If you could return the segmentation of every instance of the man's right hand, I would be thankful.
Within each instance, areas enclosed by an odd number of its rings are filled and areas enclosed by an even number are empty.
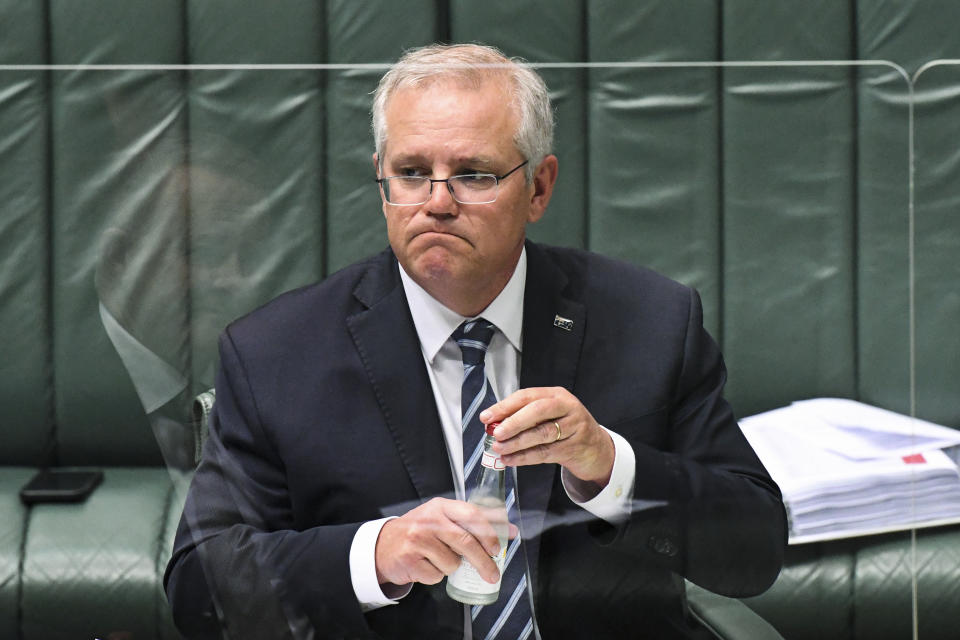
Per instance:
[[[494,584],[500,575],[493,559],[499,552],[499,542],[495,530],[480,508],[467,502],[442,498],[434,498],[397,518],[390,520],[383,525],[376,543],[375,558],[377,577],[380,584],[389,583],[401,585],[413,582],[435,584],[458,569],[462,556],[474,566],[484,580]],[[516,537],[517,526],[510,524],[510,538]]]

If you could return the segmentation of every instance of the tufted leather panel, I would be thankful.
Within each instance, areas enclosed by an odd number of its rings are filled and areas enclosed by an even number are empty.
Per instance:
[[[47,168],[45,152],[47,140],[47,93],[43,73],[34,71],[0,71],[0,236],[0,405],[3,409],[0,421],[3,442],[0,448],[0,464],[39,464],[52,435],[53,412],[49,270],[50,261]],[[1,28],[6,34],[15,31],[23,37],[0,37],[0,64],[23,64],[43,60],[46,52],[43,43],[44,17],[40,4],[4,0],[0,2]]]
[[[327,181],[327,200],[324,212],[328,236],[331,240],[326,251],[326,273],[330,273],[355,261],[358,256],[370,255],[386,246],[386,227],[381,208],[379,194],[372,180],[375,176],[372,160],[373,147],[370,129],[370,94],[385,69],[330,71],[324,79],[327,99],[325,104],[326,134],[324,170]],[[431,0],[353,2],[349,0],[335,0],[327,4],[329,44],[328,51],[330,63],[355,63],[390,64],[407,48],[429,44],[439,38],[438,3]]]
[[[856,568],[854,550],[847,544],[842,542],[834,545],[815,544],[789,548],[785,567],[773,587],[761,596],[743,600],[751,607],[772,624],[784,637],[793,640],[813,639],[849,640],[855,637],[852,626],[854,615],[853,591]]]
[[[52,504],[35,506],[30,513],[29,532],[23,554],[21,609],[23,640],[71,640],[77,638],[107,637],[112,633],[128,632],[137,638],[156,638],[161,618],[170,618],[160,594],[161,573],[157,572],[161,549],[167,550],[169,543],[160,540],[160,532],[170,532],[168,521],[172,491],[166,469],[116,468],[107,469],[102,485],[83,504]]]
[[[853,134],[854,89],[849,68],[796,67],[725,69],[723,105],[724,137],[724,350],[730,373],[729,391],[741,416],[787,404],[793,399],[826,395],[848,397],[854,394],[854,263],[850,257],[853,243],[854,161],[857,141]],[[742,3],[724,3],[724,58],[736,60],[768,60],[845,59],[850,55],[850,35],[842,25],[850,23],[849,4],[822,1],[796,6],[768,2],[759,8]],[[789,384],[771,372],[789,371]]]
[[[584,7],[579,0],[536,0],[519,3],[505,3],[497,7],[498,29],[490,29],[491,5],[470,0],[451,0],[450,5],[450,40],[458,42],[482,41],[534,62],[543,63],[567,62],[584,59],[585,35],[580,27]],[[545,69],[539,70],[550,89],[556,116],[555,152],[559,159],[561,176],[545,219],[530,228],[530,236],[539,241],[563,246],[584,247],[586,242],[587,198],[587,159],[589,132],[585,130],[586,86],[588,73],[580,69]]]
[[[911,580],[911,549],[909,533],[900,533],[880,541],[875,541],[858,550],[856,556],[856,576],[854,588],[854,638],[874,638],[878,640],[911,637],[913,625],[911,606],[912,597]]]
[[[181,640],[181,636],[174,626],[167,604],[166,594],[163,589],[162,578],[165,572],[167,563],[172,554],[174,537],[179,522],[186,496],[187,488],[187,478],[180,478],[174,484],[168,499],[159,538],[159,550],[157,554],[155,566],[156,574],[159,578],[154,585],[155,590],[154,597],[157,603],[157,618],[158,630],[157,637],[163,640]]]
[[[171,293],[161,305],[129,304],[130,322],[149,322],[158,340],[169,352],[173,366],[182,371],[187,363],[189,334],[186,329],[185,264],[175,259],[185,254],[186,229],[183,203],[182,160],[185,149],[184,95],[180,76],[166,72],[116,71],[67,71],[51,73],[51,125],[52,207],[48,215],[52,226],[53,270],[54,383],[61,464],[160,464],[158,447],[126,371],[102,327],[96,291],[96,272],[104,255],[121,256],[124,252],[105,254],[113,230],[144,240],[132,255],[130,265],[120,267],[130,278],[125,281],[130,290],[149,295],[135,283],[154,282]],[[183,50],[179,5],[138,0],[99,3],[97,10],[72,2],[52,2],[49,13],[52,62],[60,64],[94,63],[181,62]]]
[[[698,288],[703,299],[705,326],[720,339],[720,224],[717,216],[720,194],[720,110],[718,74],[714,69],[591,69],[588,99],[588,245],[592,250],[650,267]],[[720,22],[714,2],[701,1],[678,3],[661,0],[638,5],[635,11],[625,12],[621,4],[612,2],[587,4],[588,59],[598,61],[669,62],[718,59]]]
[[[948,424],[960,424],[960,409],[956,401],[960,368],[960,331],[944,329],[960,319],[960,259],[960,225],[958,215],[960,196],[960,167],[955,134],[960,111],[960,65],[951,64],[927,69],[917,78],[915,117],[916,180],[915,193],[916,230],[915,264],[916,274],[917,404],[918,412]],[[960,19],[960,8],[951,14]]]
[[[213,384],[217,338],[224,326],[235,318],[267,301],[277,293],[318,280],[322,275],[325,176],[324,103],[325,74],[309,70],[260,71],[196,70],[187,74],[188,118],[190,133],[188,207],[190,236],[189,258],[191,362],[194,393]],[[287,0],[278,3],[252,4],[239,11],[234,1],[192,1],[187,3],[188,59],[198,64],[263,63],[308,64],[322,62],[325,42],[323,6]]]
[[[918,576],[917,598],[918,602],[918,612],[917,617],[919,637],[926,639],[947,638],[955,634],[957,626],[957,613],[960,609],[960,582],[957,578],[957,569],[960,565],[960,545],[958,541],[960,534],[960,527],[954,526],[948,528],[924,530],[917,533],[917,546],[915,559],[911,568]],[[869,603],[870,611],[875,607],[875,603]]]
[[[716,638],[741,638],[753,640],[783,640],[782,635],[771,625],[739,600],[716,595],[687,581],[686,586],[687,601],[692,615],[711,631]]]
[[[903,73],[896,68],[874,68],[859,71],[857,79],[856,126],[860,142],[856,162],[856,255],[859,267],[856,300],[859,317],[857,340],[857,360],[858,392],[863,401],[904,413],[910,412],[909,314],[904,312],[909,309],[909,191],[902,186],[909,183],[910,126],[909,121],[909,89]],[[916,43],[904,47],[901,38],[903,21],[910,10],[907,3],[885,2],[857,3],[852,37],[857,47],[856,56],[865,60],[892,60],[904,66],[909,74],[915,64]]]
[[[946,640],[956,636],[956,613],[960,607],[960,585],[956,578],[956,570],[960,563],[960,548],[957,544],[958,527],[917,531],[915,555],[912,549],[909,532],[881,537],[858,551],[854,599],[855,612],[854,633],[857,638],[874,638],[879,640],[912,637],[914,629],[912,610],[913,587],[912,576],[917,573],[917,631],[924,640]]]
[[[20,562],[27,522],[27,509],[20,503],[17,490],[33,476],[34,470],[28,468],[8,467],[0,467],[0,638],[16,638],[19,631],[18,624],[20,586]]]

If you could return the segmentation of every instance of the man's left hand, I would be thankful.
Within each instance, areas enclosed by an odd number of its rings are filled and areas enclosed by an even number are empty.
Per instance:
[[[602,489],[609,481],[615,457],[615,449],[612,439],[574,395],[562,387],[521,389],[480,413],[480,420],[486,424],[498,421],[502,423],[493,431],[497,442],[493,447],[507,466],[518,466],[547,463],[558,463],[582,481],[595,483]]]

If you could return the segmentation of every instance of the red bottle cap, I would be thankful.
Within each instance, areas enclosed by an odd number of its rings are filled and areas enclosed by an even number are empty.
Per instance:
[[[500,422],[493,422],[486,425],[485,431],[486,430],[486,435],[493,435],[493,432],[496,427],[499,426]]]

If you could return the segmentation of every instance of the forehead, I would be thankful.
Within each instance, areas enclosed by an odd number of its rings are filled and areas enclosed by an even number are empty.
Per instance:
[[[485,79],[480,82],[443,78],[397,89],[387,102],[385,112],[386,133],[385,156],[415,156],[432,157],[441,155],[461,157],[503,156],[515,150],[514,140],[518,119],[508,86],[497,78]]]

